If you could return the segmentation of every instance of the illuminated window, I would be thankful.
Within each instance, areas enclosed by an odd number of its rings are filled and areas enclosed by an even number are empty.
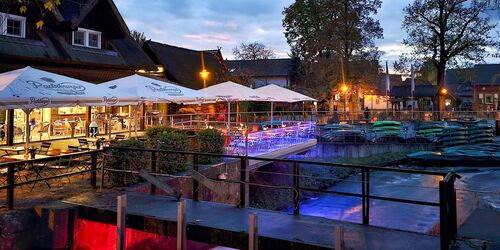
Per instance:
[[[0,34],[8,36],[24,38],[25,37],[25,33],[26,17],[25,17],[14,15],[4,13],[0,13]]]
[[[493,94],[485,94],[485,104],[493,104]]]
[[[87,47],[100,49],[101,47],[101,32],[96,31],[87,29],[79,28],[78,29],[78,30],[73,32],[72,43],[73,45]]]

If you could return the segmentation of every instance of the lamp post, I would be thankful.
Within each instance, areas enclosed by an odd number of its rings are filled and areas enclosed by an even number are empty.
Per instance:
[[[203,69],[200,73],[200,77],[202,78],[203,82],[203,86],[204,88],[208,87],[206,85],[206,80],[209,76],[210,72],[205,69]]]
[[[443,118],[444,109],[445,105],[445,97],[448,93],[448,91],[444,86],[439,89],[438,104],[439,109],[438,112],[438,118],[441,119]]]
[[[345,85],[344,84],[341,88],[341,90],[344,94],[344,119],[346,119],[347,105],[347,95],[348,87]]]
[[[204,55],[203,51],[201,51],[201,55],[202,71],[200,73],[200,77],[202,78],[203,82],[203,88],[204,88],[208,87],[206,85],[206,80],[209,76],[210,72],[205,69],[204,59]]]
[[[374,97],[373,93],[374,91],[372,90],[374,89],[370,90],[371,104],[371,110],[373,110],[373,101]]]

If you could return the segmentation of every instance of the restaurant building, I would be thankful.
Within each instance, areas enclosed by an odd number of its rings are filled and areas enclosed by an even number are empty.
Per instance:
[[[280,59],[271,59],[249,60],[225,60],[230,74],[233,78],[238,79],[237,81],[256,88],[272,84],[282,87],[289,88],[291,85],[292,77],[296,72],[297,68],[297,64],[293,59],[287,58]]]
[[[61,5],[54,6],[54,9],[45,15],[43,29],[37,29],[36,24],[40,19],[40,11],[37,5],[28,6],[26,13],[20,13],[18,3],[0,8],[0,17],[2,26],[0,30],[0,73],[22,68],[28,66],[94,83],[99,83],[131,75],[140,70],[157,70],[154,63],[131,37],[128,28],[112,0],[77,0],[73,1],[61,1]],[[111,119],[111,131],[118,131],[128,130],[137,124],[131,124],[129,117],[133,108],[128,106],[107,108],[108,107],[94,108],[77,106],[49,109],[35,109],[30,113],[31,141],[70,137],[72,133],[84,136],[87,132],[87,126],[93,118],[100,124],[99,133],[106,133],[108,128],[104,120]],[[24,142],[24,129],[25,119],[23,110],[0,111],[0,128],[6,136],[0,138],[0,144],[10,144]],[[140,107],[141,116],[145,109]]]

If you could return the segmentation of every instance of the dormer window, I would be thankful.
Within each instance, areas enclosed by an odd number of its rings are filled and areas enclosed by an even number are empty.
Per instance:
[[[73,45],[100,49],[101,47],[101,32],[96,31],[87,29],[80,28],[79,27],[77,31],[73,31],[72,42]]]
[[[25,38],[26,26],[26,17],[8,14],[4,13],[0,13],[0,34],[3,35],[22,38]]]

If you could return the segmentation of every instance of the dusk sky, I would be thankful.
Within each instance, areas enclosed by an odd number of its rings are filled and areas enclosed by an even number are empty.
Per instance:
[[[294,0],[207,0],[203,1],[195,0],[150,0],[146,1],[134,0],[114,0],[117,6],[122,14],[130,29],[144,32],[147,37],[153,40],[173,45],[195,49],[214,49],[222,46],[223,57],[233,59],[232,49],[241,42],[260,41],[274,50],[279,58],[287,57],[289,48],[283,33],[282,21],[283,17],[282,13],[283,9],[291,4]],[[405,50],[401,43],[406,34],[401,28],[403,16],[402,9],[412,0],[384,0],[377,16],[384,30],[384,38],[376,41],[378,48],[386,54],[382,55],[382,60],[394,61]],[[488,59],[488,63],[499,60]]]

